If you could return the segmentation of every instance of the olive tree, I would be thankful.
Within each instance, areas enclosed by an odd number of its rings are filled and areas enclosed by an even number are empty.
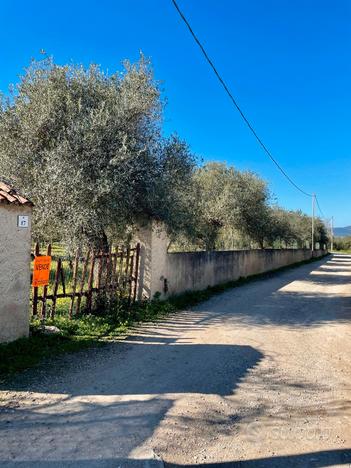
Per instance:
[[[233,248],[233,237],[236,237],[236,244],[255,246],[262,248],[269,247],[306,247],[311,241],[311,218],[300,211],[290,211],[271,204],[271,196],[266,182],[254,173],[246,171],[239,171],[223,163],[208,163],[194,172],[194,178],[195,201],[192,207],[197,223],[195,231],[199,242],[205,249],[210,250],[217,248],[228,248],[229,244]],[[327,238],[324,225],[316,218],[315,223],[315,241],[324,244]]]
[[[271,213],[269,204],[270,196],[269,190],[266,182],[254,173],[247,171],[242,172],[236,171],[236,183],[233,184],[233,196],[236,201],[236,209],[234,213],[232,222],[234,227],[241,233],[250,237],[254,242],[258,244],[260,248],[265,248],[265,240],[270,240],[272,236]]]
[[[329,238],[328,230],[325,225],[323,221],[319,218],[318,217],[315,221],[315,242],[319,242],[320,248],[323,248],[324,244],[328,246]]]
[[[123,72],[107,75],[97,66],[56,65],[51,58],[31,63],[10,98],[2,98],[0,114],[0,172],[31,198],[35,204],[34,219],[34,236],[48,239],[58,237],[65,240],[105,245],[109,234],[126,232],[137,223],[149,217],[155,217],[166,221],[170,231],[185,229],[187,213],[182,193],[191,179],[194,160],[186,145],[174,136],[167,140],[161,137],[160,128],[163,106],[158,83],[154,80],[150,63],[142,57],[137,64],[125,63]]]
[[[269,193],[266,183],[253,173],[239,171],[222,163],[208,163],[195,172],[194,177],[197,193],[199,221],[198,225],[199,231],[198,236],[202,241],[206,249],[214,249],[221,231],[231,228],[243,236],[247,236],[262,247],[270,229]]]
[[[203,246],[207,250],[211,250],[215,249],[217,239],[222,228],[228,224],[235,209],[235,201],[232,195],[231,187],[234,177],[234,169],[226,167],[226,165],[221,163],[208,163],[196,171],[194,175],[194,186],[196,203],[195,208],[198,214],[197,219],[197,236]]]

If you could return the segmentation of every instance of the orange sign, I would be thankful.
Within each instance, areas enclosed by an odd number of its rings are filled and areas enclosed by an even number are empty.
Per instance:
[[[32,283],[32,287],[47,286],[49,283],[49,278],[51,262],[51,256],[36,256],[34,260],[34,265]]]

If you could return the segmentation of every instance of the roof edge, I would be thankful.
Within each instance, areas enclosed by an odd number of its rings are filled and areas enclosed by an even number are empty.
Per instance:
[[[32,207],[35,205],[31,201],[23,196],[13,187],[7,183],[3,182],[0,178],[0,204],[14,205],[21,206],[27,206]]]

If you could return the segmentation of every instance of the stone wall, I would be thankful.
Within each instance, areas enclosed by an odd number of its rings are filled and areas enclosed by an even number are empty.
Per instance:
[[[309,249],[275,249],[201,252],[177,253],[167,253],[167,249],[169,240],[160,225],[154,225],[153,229],[149,228],[144,230],[140,237],[142,245],[141,253],[142,257],[141,272],[141,279],[139,283],[139,298],[152,298],[156,292],[161,293],[161,297],[178,294],[188,291],[201,290],[211,286],[266,272],[309,259],[313,256]],[[314,257],[324,256],[326,252],[322,250],[316,250],[313,254]]]
[[[0,207],[0,342],[6,342],[14,340],[20,337],[27,336],[29,332],[29,310],[30,288],[30,264],[31,242],[31,208],[28,206],[24,206],[1,204]],[[29,228],[21,228],[17,227],[17,219],[18,215],[29,215]]]
[[[165,275],[167,279],[168,294],[178,294],[187,290],[201,290],[214,285],[236,280],[242,277],[246,277],[274,270],[279,268],[306,260],[311,259],[311,251],[306,249],[267,249],[261,250],[222,251],[182,253],[167,254],[167,266]],[[315,256],[320,256],[323,252],[315,251]],[[159,288],[162,287],[162,281],[160,281]]]

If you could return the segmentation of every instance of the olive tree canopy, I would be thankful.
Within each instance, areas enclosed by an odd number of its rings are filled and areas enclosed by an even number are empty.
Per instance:
[[[196,211],[197,228],[196,232],[200,247],[210,250],[232,244],[233,235],[242,240],[247,244],[259,246],[260,248],[278,246],[294,246],[305,247],[311,243],[311,218],[299,211],[289,211],[271,204],[272,198],[266,182],[254,173],[247,171],[240,171],[223,163],[208,163],[194,171],[193,177],[196,194],[192,209]],[[327,242],[327,238],[324,225],[320,220],[315,218],[315,241],[322,244]]]
[[[191,179],[194,165],[194,160],[187,146],[175,136],[168,139],[162,138],[160,128],[163,107],[158,84],[154,79],[149,62],[142,57],[137,64],[124,63],[124,72],[110,75],[104,74],[96,64],[86,68],[74,65],[57,66],[51,58],[32,63],[21,79],[10,99],[2,98],[0,114],[0,174],[10,179],[34,201],[36,207],[34,215],[34,235],[46,239],[58,237],[66,240],[85,241],[95,243],[104,241],[109,233],[125,232],[138,222],[151,217],[166,221],[169,231],[183,229],[186,225],[187,212],[182,193]]]
[[[83,242],[101,246],[106,244],[108,238],[125,236],[138,224],[151,219],[163,221],[172,237],[177,239],[181,233],[196,247],[214,249],[220,244],[218,240],[233,232],[257,246],[272,246],[275,242],[305,246],[310,239],[311,218],[301,213],[284,210],[270,205],[271,198],[266,182],[254,173],[237,170],[222,163],[212,163],[196,168],[194,158],[187,145],[176,136],[164,138],[161,133],[163,105],[159,85],[154,79],[150,63],[142,57],[136,64],[126,62],[122,73],[106,74],[97,66],[56,65],[51,58],[31,63],[10,98],[1,98],[0,115],[0,175],[8,179],[35,203],[34,220],[34,236],[38,239],[57,239],[72,243]],[[324,244],[327,240],[325,226],[316,220],[315,240]]]
[[[227,228],[232,228],[243,235],[262,245],[269,229],[269,208],[268,204],[269,194],[266,183],[252,172],[243,172],[236,170],[232,167],[228,167],[225,163],[208,163],[196,171],[194,175],[194,180],[198,190],[199,218],[200,237],[206,249],[214,249],[220,232]]]

